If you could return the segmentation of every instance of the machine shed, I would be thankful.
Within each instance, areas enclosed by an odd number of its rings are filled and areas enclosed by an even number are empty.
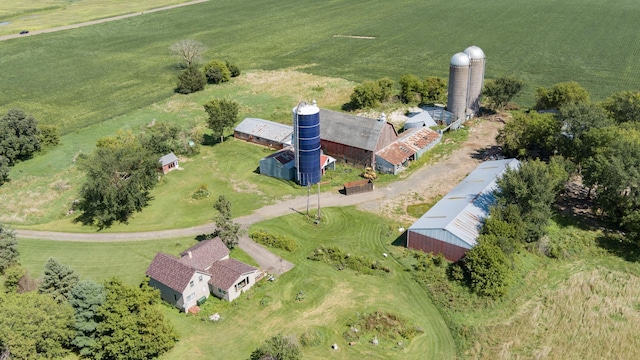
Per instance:
[[[506,159],[502,160],[488,161],[482,163],[410,227],[407,232],[407,247],[427,252],[442,253],[449,261],[458,261],[470,249],[475,245],[483,220],[488,214],[490,206],[494,204],[495,200],[493,193],[496,188],[496,181],[508,168],[517,169],[520,163],[517,159]]]
[[[260,160],[259,164],[260,174],[286,180],[295,180],[295,153],[290,149],[285,149],[274,153]]]
[[[291,145],[291,141],[294,127],[262,119],[254,118],[245,118],[234,130],[234,137],[236,138],[277,149],[281,149]]]

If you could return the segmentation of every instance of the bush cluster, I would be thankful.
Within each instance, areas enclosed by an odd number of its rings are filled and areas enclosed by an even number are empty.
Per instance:
[[[251,238],[258,243],[267,246],[282,249],[291,252],[295,251],[298,247],[298,243],[293,239],[289,237],[281,235],[277,235],[263,231],[257,231],[250,234]]]
[[[345,254],[339,247],[323,247],[316,248],[308,257],[308,259],[316,261],[322,261],[333,265],[336,269],[341,270],[347,268],[357,272],[370,275],[390,273],[391,269],[378,261],[365,256],[352,256],[348,253]]]
[[[363,338],[377,338],[383,341],[397,342],[400,340],[410,340],[415,337],[418,333],[424,333],[423,329],[393,313],[377,310],[371,313],[359,313],[347,321],[348,330],[342,334],[346,341],[357,341]]]

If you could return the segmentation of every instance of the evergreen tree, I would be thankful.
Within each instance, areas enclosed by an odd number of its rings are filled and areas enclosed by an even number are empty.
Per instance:
[[[189,65],[186,69],[182,71],[178,77],[178,82],[176,90],[179,93],[184,94],[188,94],[199,91],[204,90],[207,80],[204,73],[194,65]]]
[[[58,303],[65,303],[69,299],[72,289],[77,285],[79,278],[77,274],[71,269],[54,258],[50,257],[45,264],[43,281],[39,288],[39,293],[51,295]]]
[[[14,231],[0,223],[0,274],[3,274],[5,270],[9,267],[18,263],[19,253],[17,247],[17,242]]]
[[[98,313],[100,306],[102,306],[106,299],[104,286],[89,280],[82,280],[72,290],[69,302],[75,313],[75,322],[74,327],[76,331],[76,335],[71,343],[78,351],[79,355],[84,356],[90,356],[97,347],[96,331],[100,320]]]

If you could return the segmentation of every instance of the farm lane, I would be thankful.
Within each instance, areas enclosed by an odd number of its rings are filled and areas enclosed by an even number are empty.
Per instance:
[[[394,217],[394,209],[411,203],[428,201],[451,190],[465,176],[475,168],[480,161],[475,155],[480,151],[494,145],[497,132],[502,125],[502,121],[482,120],[471,127],[469,137],[462,147],[432,165],[423,167],[404,179],[376,188],[371,192],[347,196],[335,192],[321,193],[320,207],[349,206],[357,206],[362,210]],[[233,219],[246,230],[240,238],[239,247],[255,260],[263,269],[278,275],[291,269],[294,265],[280,258],[248,237],[246,231],[250,225],[255,223],[295,212],[305,213],[307,206],[307,196],[297,196],[256,210],[251,214]],[[145,232],[119,233],[66,233],[15,229],[18,238],[27,238],[60,241],[98,242],[139,241],[167,238],[172,238],[210,234],[215,230],[215,223],[211,223],[188,228]],[[309,209],[317,209],[317,196],[310,196]]]
[[[143,14],[156,12],[201,3],[210,0],[195,0],[189,2],[173,5],[132,13],[116,16],[80,23],[46,29],[38,30],[33,30],[26,34],[13,34],[0,36],[0,41],[29,36],[60,31],[65,30],[78,28],[107,22],[114,21],[131,17],[143,15]]]

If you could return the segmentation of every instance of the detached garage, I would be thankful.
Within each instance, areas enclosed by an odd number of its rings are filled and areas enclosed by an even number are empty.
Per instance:
[[[470,249],[475,245],[483,220],[488,214],[490,206],[494,204],[495,200],[493,193],[496,188],[496,181],[508,168],[517,169],[520,163],[517,159],[505,159],[503,160],[487,161],[482,163],[461,182],[409,228],[407,234],[407,247],[425,252],[442,253],[449,261],[458,261]]]

